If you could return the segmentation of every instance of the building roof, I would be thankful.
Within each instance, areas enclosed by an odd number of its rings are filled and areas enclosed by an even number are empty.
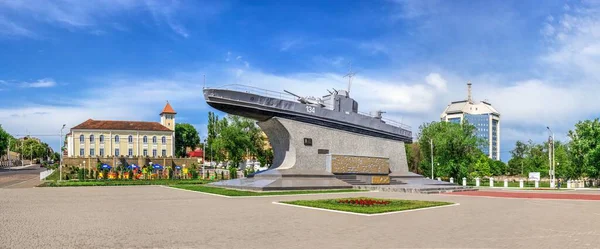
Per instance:
[[[151,131],[173,131],[168,128],[157,122],[131,121],[121,121],[101,120],[97,120],[89,119],[84,122],[72,128],[73,129],[83,129],[106,130],[128,130]]]
[[[500,114],[492,105],[487,102],[483,101],[478,103],[474,103],[467,101],[457,101],[453,102],[446,107],[445,111],[441,114],[441,118],[449,114],[465,113],[472,114],[494,114],[500,117]]]
[[[195,157],[199,158],[203,157],[203,153],[202,149],[198,148],[193,151],[190,151],[187,153],[188,157]]]
[[[163,115],[161,114],[176,114],[176,113],[169,103],[170,102],[167,102],[164,108],[163,107],[163,111],[159,114]]]

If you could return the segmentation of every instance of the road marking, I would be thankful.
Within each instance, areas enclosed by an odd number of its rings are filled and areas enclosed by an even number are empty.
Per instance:
[[[378,216],[394,214],[409,212],[425,210],[448,207],[458,206],[461,204],[459,203],[458,203],[447,205],[431,207],[414,209],[398,211],[382,213],[372,214],[367,214],[359,213],[344,211],[335,210],[320,208],[303,206],[299,205],[283,203],[279,202],[272,202],[272,204],[301,208],[331,212],[338,213],[355,215],[364,216]]]

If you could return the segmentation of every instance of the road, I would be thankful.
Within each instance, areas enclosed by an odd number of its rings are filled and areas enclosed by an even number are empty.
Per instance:
[[[46,169],[37,164],[30,167],[19,169],[0,169],[0,188],[30,188],[36,186],[40,184],[39,177],[39,173],[46,170]]]

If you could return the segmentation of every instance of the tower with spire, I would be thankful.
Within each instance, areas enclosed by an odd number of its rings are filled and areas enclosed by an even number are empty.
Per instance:
[[[174,131],[175,129],[175,115],[177,114],[172,107],[168,101],[163,109],[163,110],[160,114],[161,120],[161,124],[166,127]]]

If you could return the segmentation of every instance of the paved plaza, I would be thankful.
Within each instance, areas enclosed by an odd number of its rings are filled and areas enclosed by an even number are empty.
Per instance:
[[[291,196],[228,198],[158,186],[126,186],[122,187],[84,187],[0,189],[0,248],[263,248],[442,248],[550,248],[597,247],[600,240],[600,228],[596,225],[600,218],[600,201],[518,199],[452,195],[423,195],[381,192]],[[285,200],[328,198],[346,196],[362,196],[409,199],[448,201],[461,203],[457,206],[370,217],[277,205],[271,202]]]

